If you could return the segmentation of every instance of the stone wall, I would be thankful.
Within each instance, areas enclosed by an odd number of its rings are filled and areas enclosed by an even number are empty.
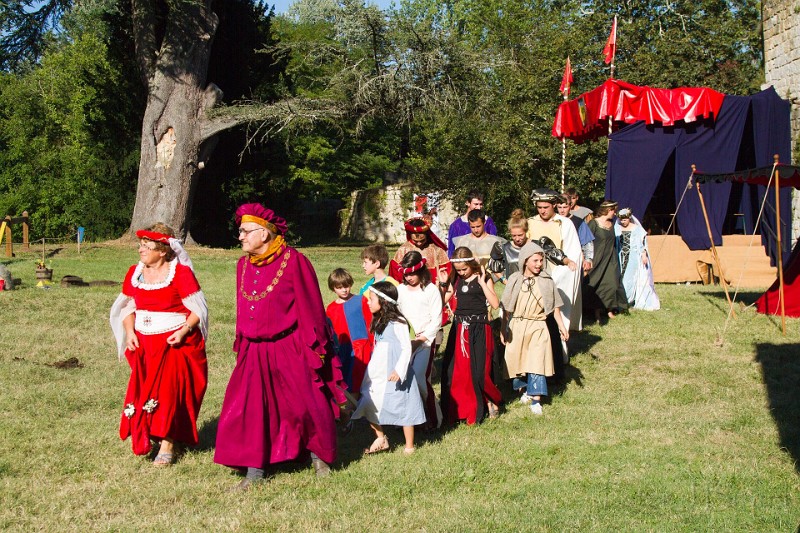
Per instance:
[[[779,96],[790,100],[792,105],[792,145],[793,163],[798,164],[798,140],[800,133],[800,0],[763,0],[762,5],[765,72],[765,87],[774,86]],[[796,189],[793,193],[793,209],[792,240],[797,239],[800,234],[800,195]]]
[[[412,184],[402,183],[383,187],[353,192],[347,205],[340,213],[341,226],[340,235],[348,240],[378,242],[388,244],[399,244],[406,241],[404,223],[414,212],[414,193],[419,192]],[[449,223],[459,215],[451,201],[443,198],[439,204],[440,236],[446,237]]]

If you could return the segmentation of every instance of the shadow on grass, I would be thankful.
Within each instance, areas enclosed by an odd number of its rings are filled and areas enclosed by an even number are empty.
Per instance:
[[[204,421],[198,431],[198,444],[194,449],[197,451],[212,451],[215,447],[216,439],[219,420],[219,416],[216,416],[211,419]]]
[[[734,303],[734,309],[737,314],[744,312],[745,308],[753,305],[764,293],[763,291],[744,291],[736,294],[736,299]],[[724,290],[719,290],[713,292],[701,293],[703,297],[720,310],[721,316],[727,316],[729,309],[726,296]],[[780,315],[765,315],[770,322],[779,330],[781,329]],[[734,298],[734,289],[729,289],[730,298]]]
[[[781,448],[786,450],[791,456],[794,462],[796,471],[800,474],[800,344],[782,344],[760,343],[756,345],[755,360],[761,365],[763,381],[766,387],[770,411],[778,428]]]
[[[736,294],[736,299],[734,303],[736,312],[740,311],[741,305],[748,306],[754,304],[757,299],[761,297],[764,291],[739,291],[737,294],[733,287],[729,287],[729,294],[732,299]],[[728,309],[727,298],[724,290],[720,289],[712,292],[705,292],[699,293],[714,305],[718,306],[723,312],[727,313]]]
[[[364,457],[363,450],[369,446],[376,437],[366,420],[353,420],[353,430],[344,437],[341,432],[341,425],[337,423],[338,452],[336,461],[330,466],[334,470],[344,470],[353,462],[360,460]],[[203,422],[198,432],[199,436],[199,444],[192,449],[199,452],[214,451],[219,421],[219,415]],[[295,460],[268,466],[268,472],[272,474],[281,473],[290,473],[308,470],[310,463],[310,456]],[[418,429],[415,433],[415,442],[416,446],[432,444],[441,440],[445,434],[453,428],[444,427],[429,431],[423,431]],[[384,428],[394,451],[402,450],[404,442],[402,427],[386,426]]]

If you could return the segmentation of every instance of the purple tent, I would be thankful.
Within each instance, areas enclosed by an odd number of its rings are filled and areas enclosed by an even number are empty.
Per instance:
[[[610,136],[606,181],[606,196],[633,210],[634,214],[642,218],[658,188],[674,191],[674,203],[668,202],[660,207],[667,210],[675,208],[683,194],[692,171],[691,165],[710,173],[728,173],[750,168],[770,166],[776,153],[782,162],[790,162],[790,102],[782,100],[772,87],[748,97],[725,95],[718,117],[688,124],[677,122],[674,126],[666,127],[639,122],[624,127]],[[722,230],[726,214],[732,211],[744,214],[744,231],[751,234],[766,188],[762,185],[725,182],[704,184],[703,191],[715,245],[722,245]],[[677,223],[681,236],[691,250],[711,248],[697,194],[686,193],[677,215]],[[770,255],[773,265],[778,256],[775,243],[774,197],[768,196],[759,231]],[[791,215],[790,189],[782,189],[780,218],[783,234],[789,234]],[[782,254],[784,261],[790,252],[790,243],[783,241]]]

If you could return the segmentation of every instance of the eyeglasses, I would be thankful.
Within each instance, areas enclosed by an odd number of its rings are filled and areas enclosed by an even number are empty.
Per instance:
[[[145,248],[151,251],[155,251],[156,247],[155,243],[140,241],[137,247],[140,248]]]
[[[266,229],[264,228],[258,227],[260,228],[256,228],[248,230],[241,228],[238,229],[238,233],[240,236],[243,235],[248,235],[253,232],[256,231]]]

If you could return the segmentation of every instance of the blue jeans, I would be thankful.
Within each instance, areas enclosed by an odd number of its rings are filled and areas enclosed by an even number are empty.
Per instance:
[[[512,387],[516,390],[524,388],[527,395],[532,396],[547,396],[548,394],[546,379],[543,375],[529,373],[526,380],[517,377],[513,378]]]

